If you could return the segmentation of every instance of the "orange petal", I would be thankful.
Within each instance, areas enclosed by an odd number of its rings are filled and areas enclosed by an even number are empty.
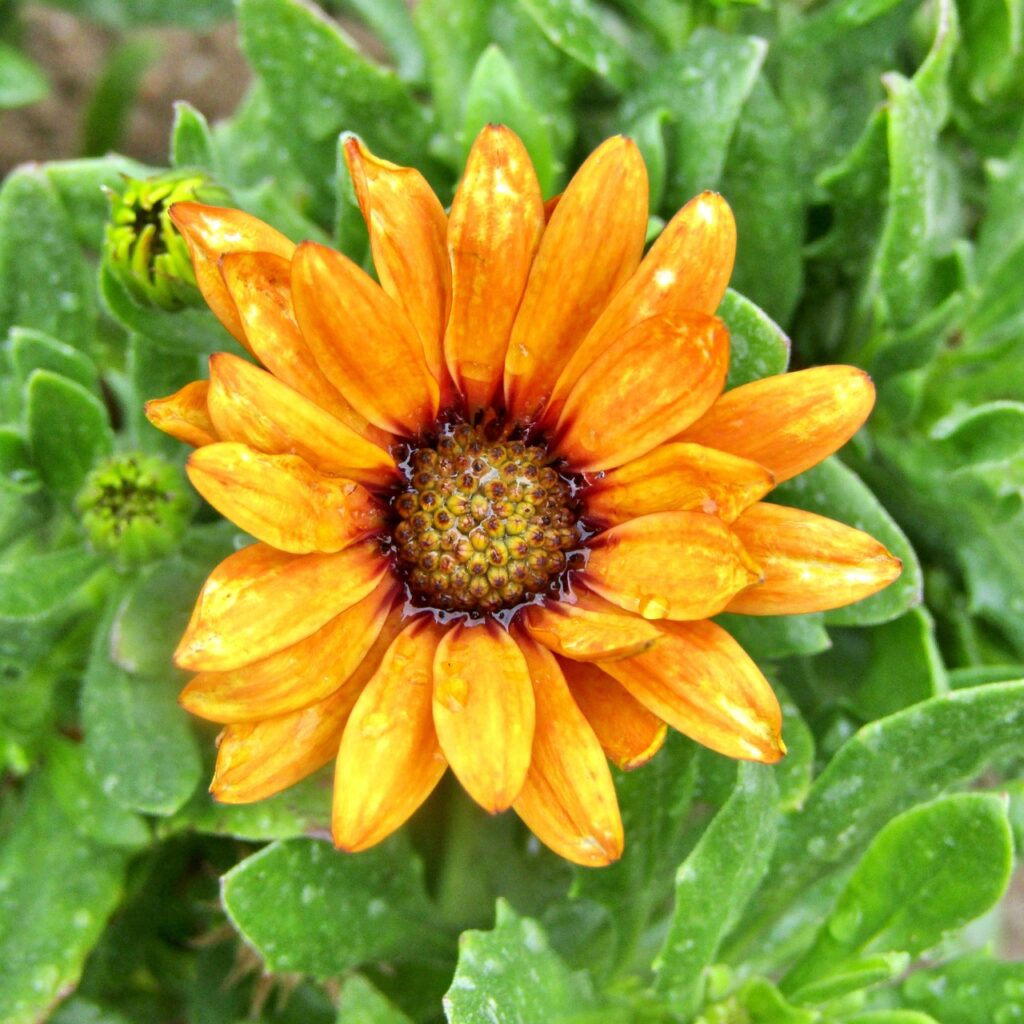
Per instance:
[[[445,630],[428,616],[420,616],[408,625],[390,646],[378,670],[366,686],[350,718],[339,748],[335,775],[332,828],[335,845],[351,852],[374,846],[405,822],[431,793],[447,767],[438,744],[431,713],[432,668],[437,646]]]
[[[719,319],[700,314],[681,314],[673,318],[653,317],[633,327],[596,358],[592,366],[581,375],[567,397],[553,437],[553,446],[577,470],[590,473],[611,468],[646,453],[700,417],[721,393],[728,372],[729,346],[728,331]]]
[[[441,747],[456,776],[473,799],[493,814],[508,808],[520,792],[528,770],[535,723],[534,702],[528,667],[518,645],[512,637],[492,620],[471,627],[460,623],[450,630],[439,644],[434,663],[433,717]]]
[[[544,232],[510,338],[504,371],[504,389],[507,408],[512,419],[527,420],[539,411],[576,346],[581,342],[616,291],[637,269],[643,250],[648,218],[647,170],[635,142],[620,135],[604,142],[585,161],[561,197]]]
[[[769,684],[747,653],[720,627],[708,621],[682,623],[670,622],[658,624],[665,635],[649,652],[624,661],[603,663],[601,667],[655,715],[698,742],[729,757],[773,763],[786,752],[781,739],[781,711]]]
[[[815,465],[842,447],[864,423],[874,404],[875,390],[870,377],[860,369],[836,364],[768,377],[741,386],[722,395],[706,414],[680,434],[679,439],[708,445],[757,462],[774,472],[777,482],[785,481]]]
[[[735,221],[727,202],[717,193],[705,192],[688,202],[665,227],[633,275],[615,295],[597,322],[577,349],[557,381],[545,418],[546,423],[554,423],[565,399],[574,384],[600,353],[638,323],[653,316],[673,317],[688,312],[714,314],[724,294],[733,268],[736,243]]]
[[[735,596],[727,607],[727,611],[758,615],[781,615],[823,611],[851,604],[883,589],[900,575],[903,564],[868,534],[835,521],[806,511],[760,502],[742,514],[732,526],[752,557],[758,561],[764,572],[764,581]]]
[[[208,409],[209,381],[199,380],[186,385],[176,393],[161,399],[153,399],[146,402],[144,408],[146,417],[158,429],[179,440],[196,447],[213,443],[219,439]]]
[[[379,635],[397,594],[397,583],[388,575],[369,594],[302,641],[258,662],[232,671],[203,673],[194,677],[181,693],[178,701],[192,714],[215,722],[232,723],[269,718],[292,712],[324,699],[349,681]]]
[[[429,369],[420,339],[402,308],[372,279],[343,254],[308,241],[299,246],[292,262],[292,294],[297,320],[321,370],[359,413],[379,428],[396,434],[416,435],[436,418],[439,404],[439,385]]]
[[[221,260],[220,268],[225,283],[238,311],[251,351],[275,377],[315,403],[361,435],[380,444],[386,444],[391,436],[368,423],[328,380],[317,364],[296,322],[291,297],[291,261],[271,253],[247,252],[226,254]]]
[[[267,454],[298,454],[320,472],[345,476],[371,486],[383,486],[391,483],[397,470],[390,455],[266,372],[239,358],[225,353],[217,353],[210,358],[211,380],[209,407],[211,418],[221,439],[244,443]]]
[[[387,520],[383,507],[362,485],[337,477],[327,477],[315,471],[298,455],[268,455],[238,443],[219,443],[205,446],[192,454],[185,469],[196,490],[219,512],[242,529],[275,548],[291,553],[336,552],[382,528]]]
[[[584,714],[608,757],[623,771],[633,770],[650,760],[663,744],[667,730],[665,724],[642,705],[624,688],[596,665],[563,661],[561,667],[575,702]]]
[[[561,856],[582,866],[603,866],[620,859],[624,843],[623,830],[614,786],[603,750],[588,722],[575,703],[554,655],[522,636],[518,640],[529,669],[536,706],[536,727],[528,776],[513,806],[516,812],[540,840]]]
[[[490,403],[501,383],[509,337],[544,226],[543,205],[539,186],[529,155],[519,138],[505,126],[489,125],[480,132],[468,157],[465,172],[452,204],[448,227],[448,248],[452,271],[452,304],[443,346],[449,371],[473,412]]]
[[[682,620],[705,618],[721,612],[735,594],[760,578],[760,572],[735,535],[716,517],[686,511],[649,514],[612,528],[590,540],[590,557],[580,580],[610,602],[648,618]]]
[[[188,244],[199,289],[210,308],[229,332],[248,349],[247,336],[238,312],[220,273],[219,260],[225,253],[254,251],[267,252],[290,260],[296,246],[282,234],[259,219],[239,210],[204,205],[191,202],[178,202],[170,208],[170,217]]]
[[[447,217],[439,200],[422,175],[416,170],[399,166],[376,157],[357,139],[352,136],[344,144],[345,157],[364,219],[368,229],[375,268],[383,290],[403,308],[419,335],[430,371],[438,382],[447,380],[447,370],[444,362],[443,339],[450,304],[451,274],[446,246]]]
[[[587,520],[603,526],[615,525],[649,513],[665,511],[699,511],[716,516],[728,523],[770,491],[775,480],[770,471],[752,461],[697,444],[669,443],[658,447],[640,457],[606,473],[588,486],[584,493]]]
[[[233,724],[226,727],[220,736],[216,768],[210,791],[218,802],[232,804],[251,803],[273,795],[289,787],[327,764],[335,756],[346,721],[359,694],[358,689],[345,687],[323,700],[297,711],[263,720]]]
[[[234,553],[215,567],[201,590],[192,618],[175,654],[176,664],[185,669],[212,671],[232,669],[251,664],[306,638],[371,592],[389,569],[376,541],[366,541],[335,554],[291,555],[257,543]]]
[[[607,610],[589,609],[580,605],[571,605],[564,602],[549,602],[544,604],[531,605],[522,610],[521,621],[531,638],[557,654],[580,661],[596,661],[629,657],[648,649],[660,638],[660,632],[650,622],[612,606]]]

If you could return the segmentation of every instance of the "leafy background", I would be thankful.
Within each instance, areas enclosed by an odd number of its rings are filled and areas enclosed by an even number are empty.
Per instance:
[[[1019,0],[829,0],[809,3],[721,0],[427,0],[343,0],[324,14],[300,0],[61,0],[56,5],[118,39],[86,108],[81,157],[17,167],[0,190],[0,912],[0,1021],[69,1024],[319,1022],[701,1022],[705,1024],[1007,1024],[1024,1019],[1024,965],[1005,958],[1007,887],[1024,838],[1024,511],[1024,7]],[[789,758],[776,768],[732,764],[676,736],[646,769],[617,779],[629,844],[621,864],[599,872],[572,868],[537,846],[510,816],[489,819],[445,786],[400,836],[361,856],[335,855],[326,837],[330,773],[254,807],[215,806],[206,793],[214,734],[179,710],[169,656],[202,576],[236,543],[234,530],[200,507],[178,552],[130,570],[90,550],[72,503],[88,471],[109,452],[142,451],[180,463],[185,453],[143,422],[140,403],[199,376],[205,354],[234,344],[207,311],[166,312],[139,305],[100,257],[109,187],[162,169],[103,152],[120,142],[160,25],[200,30],[233,18],[254,77],[237,111],[214,126],[192,105],[176,105],[167,165],[205,169],[243,206],[295,237],[329,240],[364,261],[368,243],[338,151],[339,132],[359,132],[377,153],[421,167],[447,202],[472,136],[486,121],[508,122],[528,144],[546,193],[553,195],[598,140],[624,130],[640,143],[652,176],[651,236],[686,198],[705,187],[722,190],[736,210],[741,242],[733,287],[722,306],[735,344],[731,382],[837,360],[867,367],[880,389],[874,418],[841,455],[784,487],[784,500],[870,530],[905,560],[901,582],[851,609],[787,619],[731,619],[729,625],[770,674],[784,700]],[[26,7],[0,0],[0,108],[37,102],[48,80],[23,49]],[[347,30],[376,38],[367,58]]]

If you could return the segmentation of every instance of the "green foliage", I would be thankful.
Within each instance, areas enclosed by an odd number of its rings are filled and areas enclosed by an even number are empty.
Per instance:
[[[729,0],[333,0],[321,11],[308,0],[48,0],[111,31],[115,40],[80,134],[90,154],[117,145],[151,53],[147,27],[205,29],[233,16],[254,81],[238,111],[215,126],[192,104],[177,103],[166,168],[102,155],[17,167],[0,186],[0,767],[0,1021],[66,1024],[333,1024],[1006,1024],[1024,1016],[1024,973],[999,940],[1008,874],[1021,848],[1024,596],[1024,19],[1017,1],[892,0],[754,3]],[[112,190],[162,175],[203,175],[224,198],[296,238],[334,244],[369,270],[368,237],[339,145],[352,132],[383,158],[420,168],[447,207],[477,131],[498,120],[523,137],[547,199],[561,191],[593,145],[621,131],[638,142],[651,179],[650,238],[698,190],[718,189],[734,208],[739,238],[735,274],[718,312],[732,335],[728,388],[808,365],[850,362],[871,372],[879,397],[868,424],[840,454],[779,487],[771,498],[869,531],[904,563],[898,582],[850,608],[790,617],[718,616],[774,684],[783,712],[788,757],[777,766],[736,765],[672,732],[649,765],[614,775],[627,841],[621,862],[604,869],[573,868],[538,846],[511,814],[491,819],[443,785],[401,835],[357,856],[334,852],[329,837],[331,767],[256,805],[219,805],[207,792],[217,728],[190,719],[175,701],[185,678],[170,660],[204,577],[246,539],[197,502],[146,548],[149,564],[105,554],[74,503],[86,480],[103,480],[109,460],[158,459],[161,480],[178,479],[186,448],[148,425],[142,404],[203,376],[211,352],[244,353],[206,308],[150,305],[102,252]],[[0,0],[0,109],[36,102],[48,84],[20,48],[19,4]]]

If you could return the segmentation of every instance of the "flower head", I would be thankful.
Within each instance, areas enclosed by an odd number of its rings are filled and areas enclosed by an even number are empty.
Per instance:
[[[624,839],[608,760],[633,769],[657,753],[668,725],[725,755],[773,763],[784,754],[779,706],[763,674],[712,616],[722,611],[775,615],[833,608],[872,594],[899,575],[899,563],[868,535],[818,516],[762,501],[772,487],[832,454],[856,432],[873,405],[873,385],[860,370],[835,365],[769,378],[725,392],[729,332],[714,315],[731,273],[736,235],[731,212],[720,195],[702,193],[676,215],[644,256],[648,183],[637,147],[622,136],[607,140],[588,158],[561,196],[544,204],[528,155],[511,130],[491,125],[478,136],[448,214],[419,173],[387,163],[350,139],[347,159],[369,232],[379,285],[343,255],[315,243],[295,244],[243,212],[181,202],[170,213],[190,246],[198,284],[214,312],[261,366],[225,353],[212,357],[209,378],[146,407],[156,426],[196,446],[187,470],[199,493],[258,541],[227,558],[207,580],[175,659],[197,674],[181,695],[186,709],[224,725],[212,791],[220,800],[243,802],[270,796],[335,758],[333,832],[339,847],[364,850],[402,825],[450,767],[471,796],[490,812],[512,807],[546,845],[580,864],[603,865],[619,857]]]
[[[223,202],[228,200],[227,192],[211,183],[205,175],[194,172],[171,172],[149,179],[125,178],[121,191],[110,192],[111,212],[105,235],[105,258],[112,272],[138,302],[171,311],[200,302],[186,244],[172,224],[169,215],[170,205],[183,200],[200,200],[204,202]]]

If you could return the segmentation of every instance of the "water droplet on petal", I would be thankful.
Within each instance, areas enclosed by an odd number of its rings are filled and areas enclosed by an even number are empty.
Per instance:
[[[452,675],[444,678],[437,684],[435,691],[435,699],[452,713],[457,713],[464,709],[468,701],[469,685],[464,676]]]
[[[392,727],[393,723],[390,717],[386,714],[382,712],[371,712],[365,716],[360,724],[360,729],[364,737],[371,738],[375,738],[381,736]]]
[[[666,617],[670,608],[670,603],[667,598],[656,595],[641,595],[639,599],[639,611],[642,617],[649,620],[656,619],[662,619]]]

